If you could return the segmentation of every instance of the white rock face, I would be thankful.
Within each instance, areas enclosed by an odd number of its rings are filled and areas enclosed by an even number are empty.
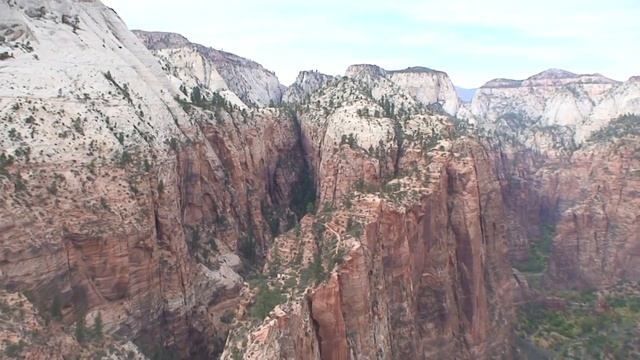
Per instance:
[[[460,105],[454,86],[446,73],[422,67],[411,67],[403,70],[393,71],[388,71],[374,65],[364,64],[359,65],[353,65],[348,68],[345,75],[349,77],[355,78],[375,87],[374,83],[379,82],[381,78],[389,80],[403,92],[425,105],[431,105],[438,104],[442,106],[443,110],[451,115],[455,115]]]
[[[446,73],[420,67],[415,67],[402,70],[389,72],[391,80],[423,104],[427,104],[439,103],[448,114],[455,115],[459,107],[459,102],[457,94],[451,81]]]
[[[612,119],[624,114],[640,114],[640,77],[632,77],[627,81],[615,87],[605,94],[601,101],[595,106],[588,120],[584,125],[589,133],[599,129],[602,125]]]
[[[524,80],[495,79],[487,83],[477,91],[469,108],[458,111],[458,116],[476,122],[482,126],[491,128],[496,119],[507,114],[518,114],[538,121],[541,126],[556,125],[567,126],[575,130],[575,141],[580,142],[587,138],[593,131],[603,126],[613,118],[626,113],[640,113],[640,96],[639,81],[633,79],[625,83],[621,83],[598,74],[580,75],[561,70],[551,69]]]
[[[188,91],[197,86],[210,92],[219,92],[234,104],[239,105],[243,103],[249,106],[266,106],[280,103],[285,89],[279,82],[274,73],[264,68],[260,64],[233,54],[196,44],[191,43],[181,35],[173,33],[134,31],[152,53],[159,59],[162,66],[171,76],[174,84],[184,84]]]
[[[22,0],[16,3],[0,2],[0,34],[4,39],[0,45],[0,53],[7,52],[9,57],[0,61],[0,132],[9,135],[0,137],[0,152],[11,154],[28,149],[30,162],[91,162],[94,158],[93,154],[114,154],[134,148],[164,148],[168,138],[184,138],[176,125],[187,121],[187,117],[173,99],[172,87],[159,64],[136,37],[131,34],[115,12],[96,1],[75,2]]]
[[[301,106],[299,116],[306,152],[311,155],[311,165],[317,173],[332,174],[336,175],[319,178],[317,184],[320,196],[319,203],[332,202],[347,194],[336,188],[338,178],[345,177],[355,181],[359,179],[369,182],[379,181],[383,173],[389,173],[390,154],[397,154],[399,138],[408,138],[407,142],[432,142],[431,147],[448,147],[448,142],[439,136],[450,131],[449,117],[443,114],[437,114],[427,109],[414,98],[401,92],[393,92],[397,87],[394,83],[385,78],[373,80],[374,87],[363,86],[362,80],[357,80],[372,74],[367,71],[356,76],[337,79],[322,89],[311,94],[311,98]],[[385,108],[391,104],[397,109],[404,109],[409,111],[402,116],[385,114]],[[360,150],[346,163],[340,149],[346,147]],[[367,159],[377,153],[380,158],[372,162]],[[379,68],[367,67],[375,75]]]
[[[287,88],[283,96],[283,102],[292,103],[301,103],[314,92],[325,86],[335,78],[329,75],[323,74],[316,71],[301,71],[298,75],[295,81],[291,86]]]

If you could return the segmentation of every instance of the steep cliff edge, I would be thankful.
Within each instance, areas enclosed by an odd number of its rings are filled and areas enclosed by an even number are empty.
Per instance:
[[[477,93],[471,108],[477,117],[479,134],[492,149],[499,170],[505,203],[508,210],[510,257],[516,267],[527,272],[541,273],[554,279],[545,283],[550,285],[587,288],[608,286],[622,280],[636,281],[633,250],[639,240],[629,235],[635,223],[625,217],[634,218],[638,213],[632,209],[637,189],[633,173],[633,157],[637,117],[622,114],[640,112],[640,91],[634,78],[624,83],[615,82],[600,75],[579,75],[559,70],[548,70],[522,81],[498,79],[490,82]],[[583,101],[586,107],[573,107]],[[609,205],[613,200],[618,206]]]
[[[516,301],[519,305],[517,327],[519,333],[517,356],[572,358],[632,358],[639,353],[637,339],[638,308],[633,299],[637,296],[638,237],[637,174],[638,119],[640,91],[634,78],[624,83],[612,82],[598,75],[579,75],[555,70],[541,73],[523,81],[496,80],[489,83],[474,99],[471,110],[480,111],[475,118],[479,136],[489,148],[495,162],[505,203],[505,220],[508,230],[509,257],[515,269]],[[464,107],[458,116],[468,117]]]
[[[105,332],[133,339],[148,353],[159,351],[195,356],[219,353],[230,325],[221,319],[225,311],[234,309],[242,284],[241,270],[259,259],[271,236],[295,214],[290,208],[304,161],[297,135],[299,131],[287,112],[279,110],[248,110],[203,97],[189,101],[169,79],[157,61],[112,11],[95,1],[66,1],[44,4],[27,0],[0,4],[3,49],[9,49],[11,55],[1,63],[0,113],[4,137],[0,139],[0,230],[0,282],[11,292],[25,292],[44,318],[56,317],[51,325],[70,335],[83,319],[91,325],[100,313]],[[65,356],[77,350],[77,344],[53,350],[53,356]]]
[[[571,161],[558,171],[558,190],[560,218],[556,230],[550,262],[550,275],[556,279],[575,286],[605,288],[621,281],[640,282],[639,264],[640,260],[639,209],[638,205],[640,186],[640,140],[640,116],[627,115],[613,120],[606,126],[592,135],[584,146],[573,154]]]
[[[242,356],[249,359],[279,358],[344,359],[356,357],[389,359],[398,358],[511,358],[512,338],[510,332],[513,322],[511,275],[507,259],[505,225],[496,221],[504,215],[499,184],[487,152],[470,138],[462,136],[464,130],[445,116],[436,114],[421,106],[417,100],[389,92],[381,102],[375,99],[365,84],[346,77],[313,95],[308,103],[298,108],[304,143],[317,179],[318,203],[315,214],[306,216],[299,227],[277,238],[270,251],[265,273],[271,275],[260,288],[248,315],[275,293],[290,300],[274,309],[262,326],[237,331],[228,344],[223,358]],[[391,108],[412,110],[398,114]]]

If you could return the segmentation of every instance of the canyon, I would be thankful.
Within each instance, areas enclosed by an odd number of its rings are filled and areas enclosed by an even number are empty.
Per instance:
[[[596,291],[607,299],[640,281],[640,77],[621,82],[596,74],[580,75],[553,68],[523,80],[495,79],[476,90],[471,102],[461,102],[447,73],[420,66],[391,71],[371,64],[352,64],[341,77],[303,70],[289,87],[282,85],[275,74],[252,60],[194,43],[176,33],[129,31],[116,12],[97,1],[0,1],[0,189],[0,353],[16,358],[193,359],[504,359],[527,358],[524,348],[544,349],[552,343],[531,337],[522,347],[522,308],[560,302],[557,291]],[[629,349],[603,348],[610,358],[640,354],[632,345]]]

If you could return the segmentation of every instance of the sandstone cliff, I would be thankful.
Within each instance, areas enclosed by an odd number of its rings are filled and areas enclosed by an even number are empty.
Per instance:
[[[445,117],[422,108],[416,99],[398,97],[411,112],[393,113],[388,101],[377,101],[368,87],[358,80],[345,78],[313,95],[308,103],[298,109],[304,145],[314,171],[318,192],[316,214],[305,216],[299,228],[277,238],[270,252],[266,271],[275,275],[267,280],[270,289],[288,294],[289,301],[275,309],[261,327],[237,332],[228,345],[223,359],[241,354],[250,359],[277,358],[343,359],[354,358],[510,358],[512,341],[509,329],[513,321],[511,277],[508,263],[504,224],[495,221],[504,215],[499,183],[485,149],[471,139],[461,136],[465,131]]]
[[[279,110],[243,110],[226,102],[189,103],[171,82],[157,61],[112,11],[96,1],[42,3],[28,0],[0,4],[3,43],[12,55],[2,61],[0,99],[3,137],[0,141],[0,200],[0,280],[6,289],[30,293],[30,300],[45,317],[56,303],[65,327],[85,318],[90,322],[100,312],[106,333],[128,337],[151,352],[156,347],[183,354],[204,355],[221,351],[229,325],[219,320],[225,311],[233,308],[242,285],[240,252],[249,264],[259,258],[273,231],[295,214],[290,207],[300,171],[304,168],[296,126],[289,115]],[[74,353],[73,346],[53,356]],[[250,246],[251,250],[245,254],[237,249]]]
[[[617,197],[612,194],[602,195],[601,190],[606,181],[608,187],[618,183],[623,191],[635,191],[635,182],[627,167],[633,168],[628,151],[633,152],[633,141],[626,134],[626,146],[621,145],[618,132],[611,130],[611,124],[617,124],[620,116],[627,113],[640,113],[639,94],[635,78],[621,84],[600,75],[578,75],[559,70],[548,70],[522,81],[500,79],[491,81],[478,91],[470,108],[459,111],[459,116],[475,120],[479,133],[492,148],[499,171],[508,217],[510,258],[517,267],[544,273],[555,279],[555,284],[560,286],[601,287],[626,279],[634,281],[632,266],[619,259],[618,249],[633,248],[638,241],[625,230],[610,232],[607,225],[600,231],[595,219],[611,215],[610,223],[627,222],[618,218],[617,210],[607,210],[605,204]],[[588,238],[597,238],[598,245],[578,247],[576,237],[567,227],[568,219],[574,216],[590,219],[574,226],[592,234]],[[633,204],[634,195],[629,195],[619,200],[621,216],[634,216],[636,212],[624,206]],[[623,117],[627,128],[634,129],[634,117]],[[630,147],[624,156],[617,151]],[[576,264],[576,258],[585,258],[580,265]],[[622,228],[634,227],[633,223],[626,223]],[[602,264],[597,272],[594,263]],[[623,166],[613,168],[613,163]],[[600,246],[603,241],[608,245]]]
[[[639,281],[640,239],[638,228],[640,227],[638,205],[640,185],[638,155],[640,116],[624,116],[612,121],[601,130],[593,134],[582,148],[574,153],[570,161],[557,171],[559,219],[553,244],[550,266],[551,276],[566,283],[578,286],[602,288],[613,285],[620,281]]]

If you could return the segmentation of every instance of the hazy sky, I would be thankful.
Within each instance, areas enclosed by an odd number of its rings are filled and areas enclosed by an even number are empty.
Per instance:
[[[404,0],[272,0],[103,0],[107,5],[114,8],[131,29],[179,32],[192,41],[247,57],[274,71],[284,84],[290,84],[300,70],[317,70],[330,74],[343,74],[348,65],[356,63],[373,63],[388,69],[397,69],[418,65],[446,71],[458,86],[476,87],[493,78],[502,77],[522,79],[548,68],[560,68],[581,73],[598,72],[618,80],[625,80],[632,75],[640,75],[640,1],[636,0]]]

